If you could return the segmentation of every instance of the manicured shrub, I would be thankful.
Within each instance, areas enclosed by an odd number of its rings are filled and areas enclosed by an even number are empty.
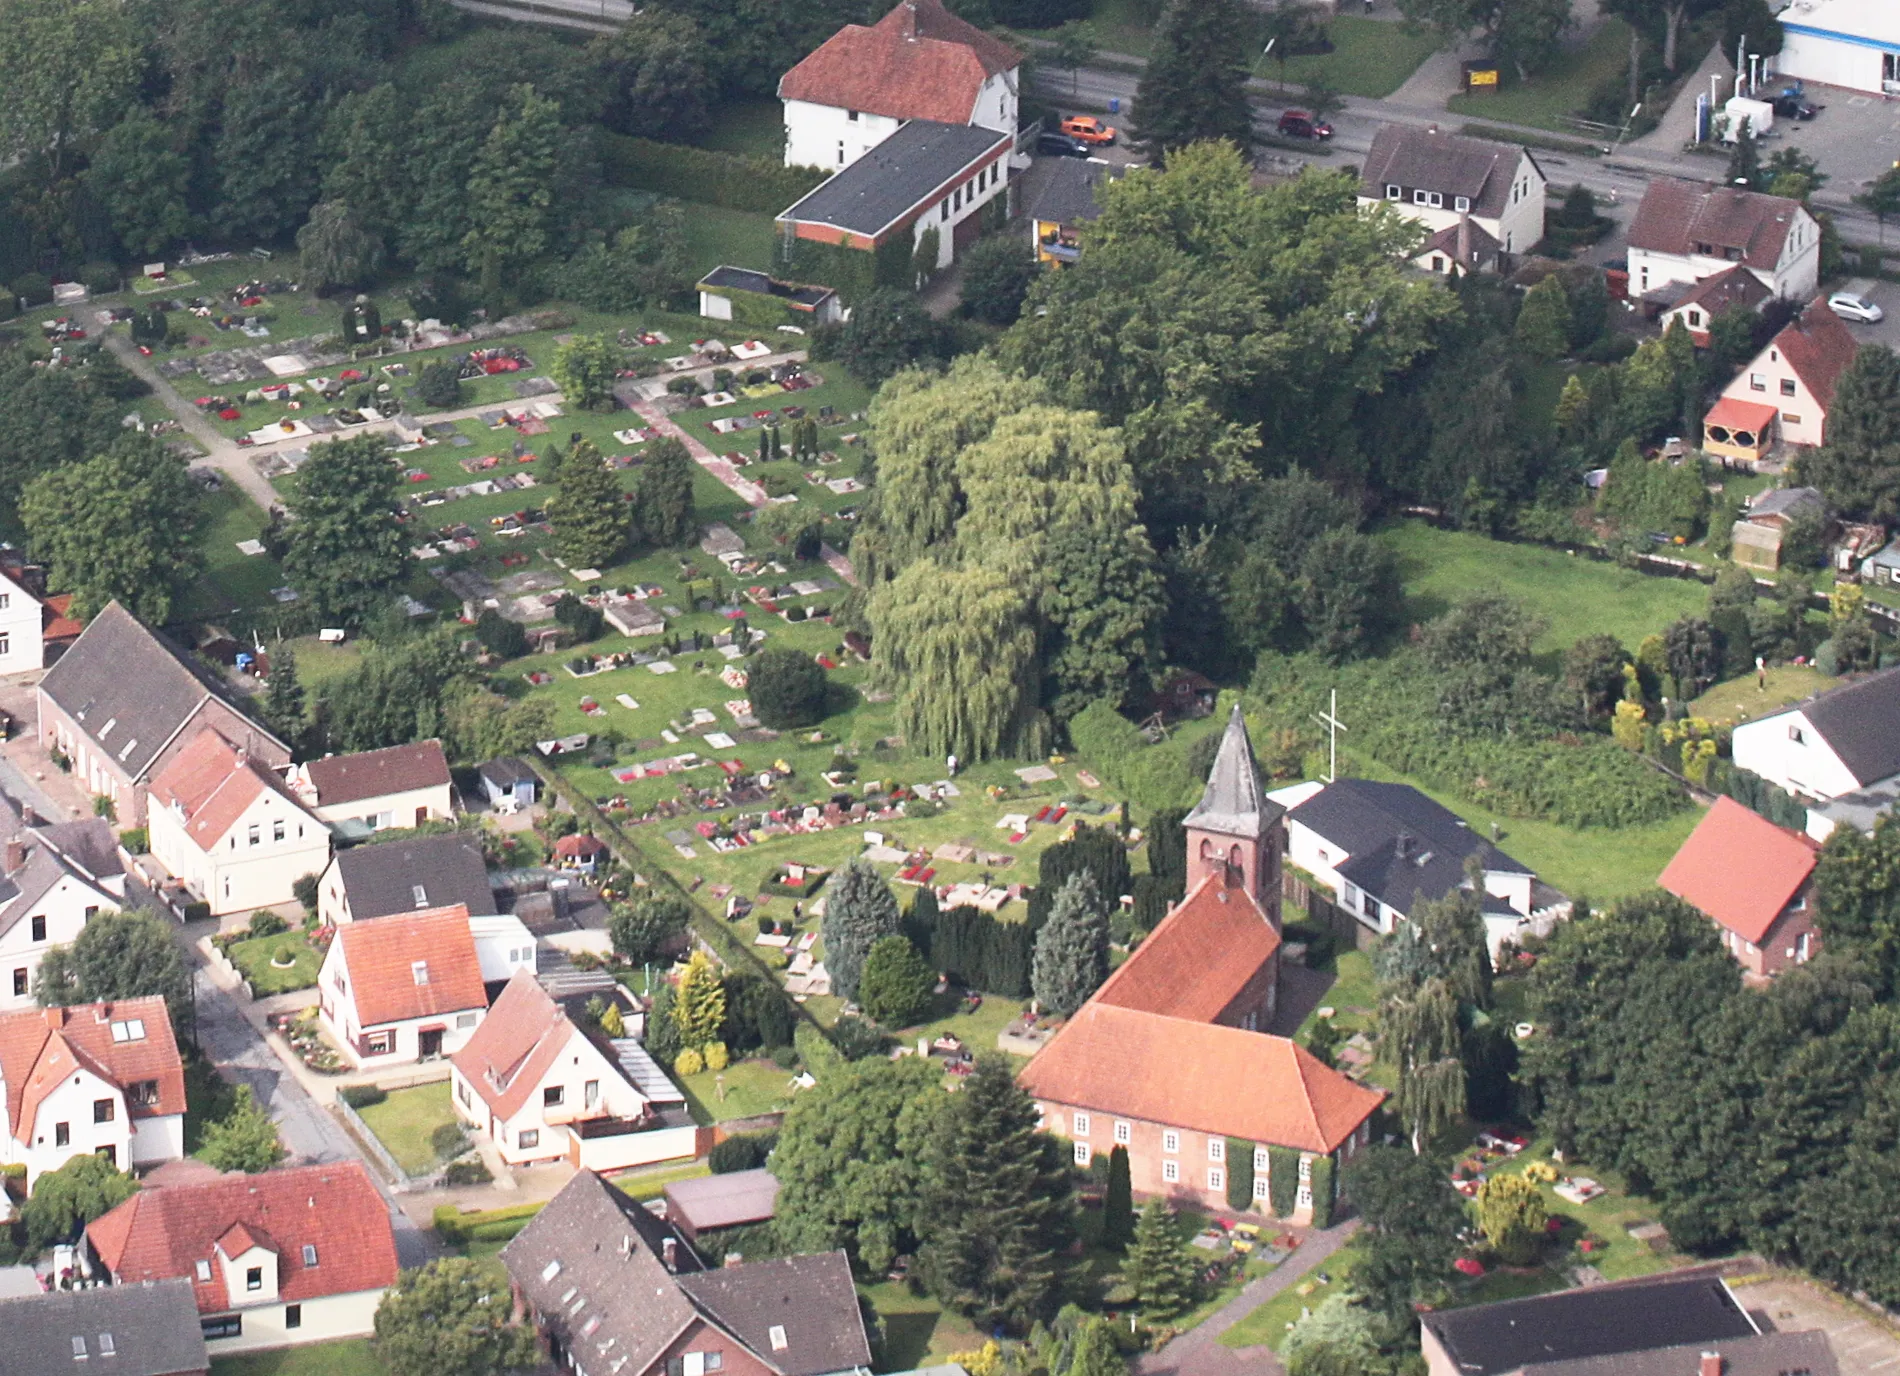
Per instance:
[[[1269,1145],[1269,1202],[1274,1217],[1287,1218],[1292,1214],[1297,1197],[1299,1152],[1295,1149]]]
[[[377,1085],[370,1084],[344,1086],[339,1090],[338,1097],[351,1108],[360,1109],[382,1103],[387,1099],[387,1093]]]
[[[1313,1202],[1312,1226],[1316,1228],[1327,1228],[1332,1224],[1335,1202],[1335,1166],[1332,1158],[1327,1156],[1314,1159],[1310,1168],[1310,1185]]]
[[[699,1051],[690,1047],[680,1052],[674,1063],[675,1070],[681,1077],[688,1077],[701,1073],[705,1068],[705,1062]]]
[[[713,1145],[708,1157],[708,1164],[713,1174],[732,1173],[763,1167],[777,1143],[778,1135],[774,1130],[753,1134],[739,1134]]]
[[[763,725],[773,729],[783,729],[815,723],[823,718],[827,688],[825,671],[807,655],[788,650],[766,650],[754,657],[747,667],[749,696],[755,713]]]
[[[716,1072],[725,1070],[731,1062],[726,1044],[716,1040],[706,1045],[703,1054],[707,1069]]]
[[[288,924],[282,917],[267,909],[260,909],[253,913],[249,923],[249,933],[252,938],[262,938],[282,933],[288,929]]]
[[[440,1123],[431,1133],[431,1146],[439,1159],[449,1159],[459,1155],[467,1148],[468,1140],[466,1129],[458,1122]]]
[[[1248,1140],[1228,1138],[1225,1147],[1226,1179],[1226,1196],[1228,1207],[1237,1212],[1250,1208],[1253,1202],[1254,1164],[1254,1144]]]
[[[121,274],[114,264],[106,262],[90,262],[80,267],[78,279],[92,295],[103,295],[117,292],[122,282]]]

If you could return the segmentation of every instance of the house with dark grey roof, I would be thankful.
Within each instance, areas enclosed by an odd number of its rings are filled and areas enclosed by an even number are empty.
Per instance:
[[[338,851],[320,877],[318,901],[319,917],[325,925],[338,926],[362,920],[460,904],[476,917],[499,912],[478,841],[469,835],[454,833],[351,847]]]
[[[717,1260],[724,1250],[718,1239],[726,1230],[766,1222],[775,1216],[779,1182],[766,1168],[726,1172],[671,1182],[664,1187],[667,1220],[697,1247],[703,1248],[707,1256]]]
[[[1442,132],[1438,129],[1386,124],[1377,133],[1363,165],[1358,200],[1362,209],[1383,206],[1421,224],[1434,235],[1468,218],[1506,255],[1528,254],[1543,237],[1547,178],[1533,155],[1523,147]]]
[[[526,763],[516,757],[502,757],[482,763],[478,772],[479,782],[490,807],[499,811],[515,811],[535,804],[540,779]]]
[[[827,1376],[869,1371],[871,1355],[848,1262],[842,1251],[707,1270],[674,1228],[589,1170],[581,1170],[500,1253],[517,1293],[531,1311],[538,1335],[553,1362],[587,1376]]]
[[[1870,831],[1876,818],[1889,812],[1900,791],[1900,668],[1869,674],[1780,711],[1737,726],[1732,736],[1733,762],[1809,804],[1807,834],[1821,841],[1842,823]]]
[[[4,1335],[5,1369],[22,1373],[83,1372],[95,1364],[116,1376],[204,1376],[211,1365],[190,1283],[180,1278],[143,1284],[63,1291],[0,1301],[0,1334]]]
[[[1685,1376],[1711,1376],[1698,1354],[1709,1352],[1738,1357],[1761,1339],[1760,1329],[1719,1275],[1699,1274],[1654,1277],[1568,1290],[1522,1299],[1428,1313],[1421,1317],[1421,1340],[1429,1376],[1596,1376],[1600,1373],[1678,1370]],[[1698,1353],[1697,1361],[1670,1368],[1646,1364],[1647,1355],[1692,1348]],[[1779,1376],[1793,1368],[1716,1365],[1712,1376],[1740,1376],[1741,1371],[1770,1371]]]
[[[99,817],[52,824],[31,824],[0,795],[0,1011],[33,1006],[38,967],[50,946],[71,943],[95,913],[120,909],[125,897],[125,873],[111,825]]]
[[[1030,175],[1035,179],[1024,212],[1039,261],[1048,264],[1067,264],[1078,260],[1083,230],[1102,213],[1098,194],[1102,185],[1120,175],[1106,160],[1063,158],[1041,159]]]
[[[1310,875],[1351,915],[1373,932],[1387,935],[1408,919],[1415,906],[1472,886],[1467,866],[1474,861],[1482,874],[1481,902],[1493,956],[1502,942],[1527,930],[1546,930],[1568,907],[1555,892],[1538,883],[1532,870],[1475,832],[1456,815],[1411,786],[1345,778],[1328,784],[1304,783],[1271,795],[1287,805],[1287,852],[1290,863]]]
[[[88,625],[72,646],[46,673],[37,687],[38,727],[41,742],[70,761],[72,771],[90,793],[111,799],[120,826],[145,825],[150,780],[202,730],[214,730],[247,758],[274,770],[290,763],[290,748],[252,718],[234,688],[113,600]]]
[[[932,230],[937,234],[937,267],[948,266],[958,249],[975,241],[984,226],[984,208],[1007,195],[1013,133],[977,126],[914,118],[777,216],[780,232],[790,237],[872,252],[898,239],[914,250]]]

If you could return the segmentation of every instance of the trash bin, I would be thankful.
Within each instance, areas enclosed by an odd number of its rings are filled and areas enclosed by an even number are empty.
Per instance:
[[[1111,97],[1109,101],[1109,111],[1110,115],[1119,114],[1120,108],[1120,101],[1118,97]]]

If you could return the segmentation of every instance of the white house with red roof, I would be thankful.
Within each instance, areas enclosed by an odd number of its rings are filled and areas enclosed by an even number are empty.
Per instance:
[[[1681,297],[1667,289],[1690,287],[1739,263],[1748,268],[1777,296],[1798,302],[1814,295],[1819,281],[1820,227],[1811,214],[1796,200],[1718,185],[1657,176],[1650,180],[1628,231],[1629,286],[1632,293],[1673,307]]]
[[[1017,128],[1021,52],[947,11],[939,0],[903,0],[873,26],[847,25],[780,78],[778,93],[784,105],[786,165],[815,167],[833,171],[849,165],[913,120],[980,127],[1012,135]]]
[[[1067,1137],[1080,1167],[1119,1146],[1126,1150],[1135,1193],[1226,1210],[1234,1180],[1252,1176],[1243,1194],[1264,1211],[1273,1199],[1275,1170],[1295,1171],[1292,1188],[1279,1188],[1295,1221],[1314,1217],[1314,1162],[1326,1159],[1340,1166],[1369,1144],[1369,1120],[1384,1096],[1327,1067],[1290,1039],[1265,1032],[1275,1007],[1280,954],[1280,858],[1284,849],[1284,809],[1265,795],[1238,708],[1226,728],[1203,799],[1186,819],[1189,893],[1020,1074],[1020,1083],[1039,1105],[1044,1130]]]
[[[1717,925],[1724,946],[1752,977],[1767,978],[1807,961],[1821,949],[1821,935],[1815,924],[1811,885],[1820,847],[1811,837],[1779,827],[1732,799],[1720,797],[1659,876],[1658,885],[1701,911]]]
[[[482,1025],[451,1061],[452,1096],[458,1116],[489,1137],[507,1163],[524,1164],[565,1159],[576,1167],[607,1171],[690,1157],[697,1153],[698,1134],[679,1090],[635,1039],[597,1040],[569,1017],[527,969],[512,976]]]
[[[441,742],[432,740],[346,755],[333,755],[291,767],[286,778],[299,799],[318,817],[341,835],[363,836],[381,829],[416,827],[428,822],[453,820],[453,794],[449,769]]]
[[[29,826],[4,798],[0,797],[0,896],[0,1009],[34,1008],[39,967],[51,946],[71,944],[96,913],[120,909],[125,900],[125,873],[111,825],[101,817]]]
[[[213,1355],[370,1335],[378,1302],[399,1271],[389,1210],[359,1162],[277,1169],[257,1175],[230,1174],[208,1182],[146,1188],[87,1226],[84,1242],[92,1269],[121,1286],[180,1277],[191,1281],[201,1327]]]
[[[318,975],[319,1015],[321,1024],[356,1066],[375,1068],[452,1056],[470,1040],[488,1011],[481,964],[466,905],[457,905],[351,923],[338,929]]]
[[[41,1175],[82,1154],[102,1154],[123,1171],[184,1157],[185,1092],[182,1062],[163,998],[152,997],[0,1014],[0,1103],[4,1103],[4,1131],[0,1133],[0,1164],[25,1164],[29,1189]]]
[[[329,861],[330,830],[306,809],[272,768],[234,747],[213,729],[201,730],[151,781],[147,826],[152,856],[218,916],[294,901],[294,883],[304,875],[321,875]]]
[[[1720,398],[1705,419],[1705,438],[1714,452],[1747,456],[1747,447],[1738,448],[1733,431],[1753,424],[1757,452],[1776,441],[1789,445],[1819,446],[1825,443],[1827,416],[1838,380],[1854,360],[1859,345],[1845,323],[1820,299],[1815,299],[1724,387]],[[1725,425],[1730,438],[1726,449],[1714,431]]]

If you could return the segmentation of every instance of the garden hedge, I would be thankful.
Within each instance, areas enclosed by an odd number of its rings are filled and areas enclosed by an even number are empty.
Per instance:
[[[1237,1212],[1246,1210],[1252,1206],[1254,1174],[1253,1164],[1254,1144],[1245,1139],[1227,1138],[1225,1150],[1227,1167],[1226,1176],[1226,1196],[1228,1207]]]
[[[653,192],[695,202],[774,215],[793,204],[826,179],[828,174],[818,169],[786,166],[771,160],[603,132],[598,137],[604,175],[609,183]]]
[[[1296,1205],[1298,1183],[1299,1152],[1294,1149],[1269,1145],[1269,1201],[1273,1215],[1279,1218],[1290,1217]]]
[[[1332,1225],[1335,1201],[1335,1165],[1331,1156],[1314,1158],[1310,1168],[1310,1184],[1312,1199],[1312,1227],[1324,1229]]]

